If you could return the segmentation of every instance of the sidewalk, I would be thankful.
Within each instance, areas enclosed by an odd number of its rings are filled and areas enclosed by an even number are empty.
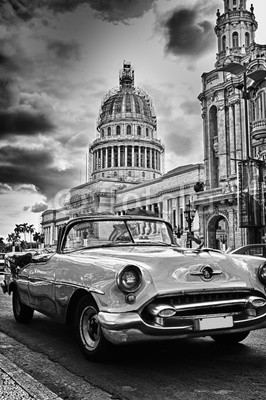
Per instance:
[[[37,381],[28,374],[7,359],[7,358],[0,354],[0,400],[62,400],[62,398],[58,396],[43,385]]]

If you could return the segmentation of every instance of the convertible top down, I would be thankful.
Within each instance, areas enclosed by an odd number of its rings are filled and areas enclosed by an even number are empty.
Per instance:
[[[91,360],[99,360],[107,354],[108,347],[112,344],[123,344],[157,340],[172,340],[189,337],[210,336],[218,342],[235,343],[242,341],[251,330],[266,328],[266,259],[226,254],[216,250],[204,248],[190,249],[180,247],[176,244],[171,225],[159,218],[142,216],[87,215],[74,219],[63,226],[59,232],[56,251],[50,252],[46,250],[26,253],[8,253],[5,260],[5,275],[2,287],[4,293],[12,294],[13,310],[16,321],[23,323],[30,322],[36,310],[63,323],[74,323],[78,343],[83,353]]]

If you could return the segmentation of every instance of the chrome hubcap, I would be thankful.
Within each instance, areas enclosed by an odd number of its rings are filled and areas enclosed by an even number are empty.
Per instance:
[[[80,321],[81,336],[84,343],[84,344],[88,350],[94,350],[98,345],[100,338],[100,330],[98,318],[96,309],[93,307],[89,306],[83,310]]]

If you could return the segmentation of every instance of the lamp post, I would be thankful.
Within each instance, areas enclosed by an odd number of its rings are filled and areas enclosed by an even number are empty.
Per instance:
[[[184,215],[185,213],[185,218],[187,222],[188,226],[188,236],[190,236],[193,234],[192,229],[191,231],[193,221],[195,217],[195,209],[193,208],[191,202],[190,203],[190,199],[185,208]],[[189,246],[191,249],[192,245],[192,241],[191,237],[189,239]]]
[[[179,225],[178,226],[175,230],[176,237],[179,239],[180,239],[183,233],[183,230],[181,229]]]

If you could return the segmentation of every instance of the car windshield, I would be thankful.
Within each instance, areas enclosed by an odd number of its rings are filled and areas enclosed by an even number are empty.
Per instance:
[[[112,246],[119,245],[141,244],[160,245],[171,245],[173,241],[170,230],[167,225],[163,221],[151,220],[117,220],[87,220],[75,223],[67,233],[62,250],[65,252],[87,248]]]

